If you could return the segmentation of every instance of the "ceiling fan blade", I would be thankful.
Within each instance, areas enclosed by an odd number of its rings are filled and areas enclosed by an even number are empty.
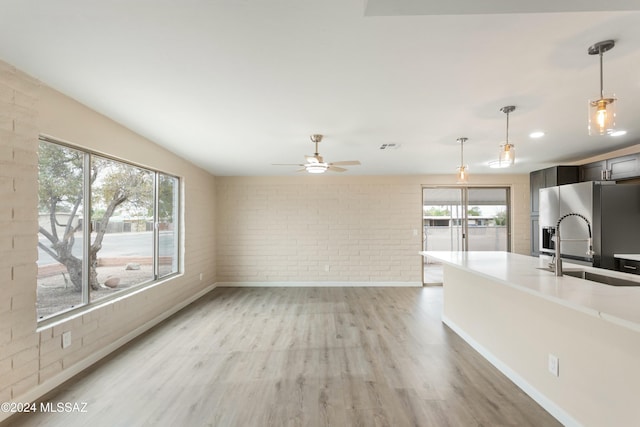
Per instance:
[[[344,168],[331,165],[329,165],[327,169],[330,171],[337,172],[344,172],[348,170]]]
[[[343,161],[333,162],[329,164],[331,165],[339,165],[343,166],[352,165],[361,165],[360,161],[354,160],[356,161]]]
[[[302,164],[273,164],[271,165],[280,166],[305,166]]]

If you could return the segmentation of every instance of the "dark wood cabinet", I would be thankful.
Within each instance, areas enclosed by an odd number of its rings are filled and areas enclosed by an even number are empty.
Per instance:
[[[540,245],[539,242],[540,238],[539,223],[539,217],[536,215],[532,215],[530,223],[531,243],[531,256],[539,256],[539,249]]]
[[[617,270],[633,274],[640,274],[640,262],[635,260],[631,260],[623,258],[616,258],[615,262]]]
[[[530,173],[530,185],[531,207],[531,211],[532,215],[538,214],[539,206],[539,189],[546,188],[545,181],[546,183],[544,170],[538,170]]]
[[[628,155],[607,160],[608,179],[613,180],[618,180],[638,177],[640,174],[640,154],[634,154],[632,155]]]
[[[605,180],[606,164],[606,160],[591,163],[580,166],[580,182],[591,181],[598,181]]]
[[[625,179],[636,178],[640,176],[640,154],[633,154],[590,163],[580,166],[580,181],[624,180]]]
[[[539,256],[539,226],[538,222],[539,206],[539,189],[578,182],[579,182],[580,174],[580,170],[578,166],[557,166],[536,171],[530,173],[530,190],[531,212],[530,218],[531,246],[531,256]]]

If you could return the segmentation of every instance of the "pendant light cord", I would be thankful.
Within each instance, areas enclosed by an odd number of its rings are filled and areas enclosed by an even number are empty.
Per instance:
[[[507,110],[506,115],[507,116],[506,123],[506,141],[505,145],[508,146],[509,144],[509,138],[508,140],[509,132],[509,113]]]
[[[604,100],[603,80],[603,52],[602,47],[599,48],[600,68],[600,98]]]

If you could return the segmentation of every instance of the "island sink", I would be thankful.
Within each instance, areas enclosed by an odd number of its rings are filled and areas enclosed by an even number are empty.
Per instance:
[[[640,286],[640,282],[609,276],[588,271],[576,269],[564,269],[562,274],[569,276],[613,286]],[[554,270],[547,268],[537,268],[544,271],[554,272]]]
[[[583,279],[605,284],[613,286],[640,286],[640,282],[637,282],[620,278],[603,275],[587,271],[579,270],[571,270],[563,272],[567,275]]]

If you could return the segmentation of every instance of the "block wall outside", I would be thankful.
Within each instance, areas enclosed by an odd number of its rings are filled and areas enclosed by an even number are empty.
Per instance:
[[[70,369],[80,362],[99,353],[109,346],[202,291],[215,282],[215,177],[173,154],[26,75],[0,60],[0,402],[18,401]],[[37,160],[38,138],[41,133],[78,145],[179,176],[182,180],[183,209],[181,263],[182,274],[124,298],[76,314],[53,324],[38,324],[36,318],[36,293],[38,224],[37,211]],[[66,330],[72,333],[72,346],[62,350],[61,337]]]

